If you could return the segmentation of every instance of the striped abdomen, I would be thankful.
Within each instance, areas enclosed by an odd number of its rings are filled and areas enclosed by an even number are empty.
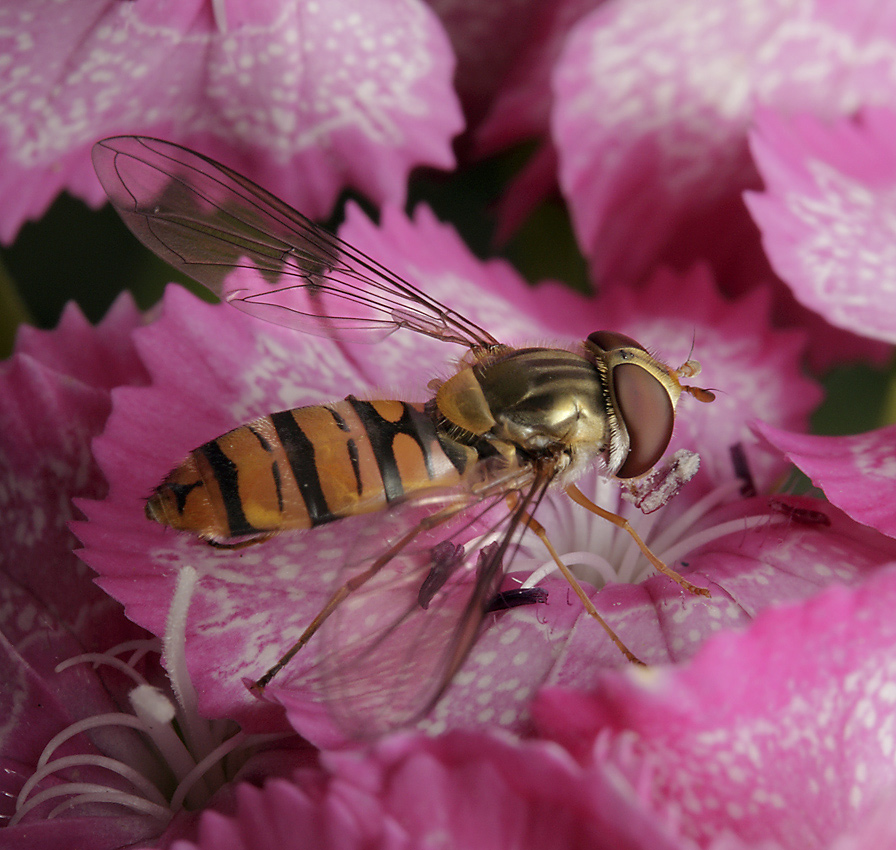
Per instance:
[[[146,506],[147,517],[178,529],[191,531],[212,542],[235,543],[290,529],[306,529],[350,515],[375,511],[406,493],[427,487],[452,485],[460,480],[459,471],[444,452],[432,421],[420,405],[394,401],[362,401],[349,397],[346,401],[285,411],[255,420],[197,448],[156,489]]]

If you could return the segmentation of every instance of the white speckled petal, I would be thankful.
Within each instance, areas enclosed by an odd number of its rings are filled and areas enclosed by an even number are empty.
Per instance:
[[[580,245],[593,260],[601,279],[640,277],[665,249],[683,223],[726,204],[742,190],[757,184],[745,137],[757,107],[765,105],[787,110],[800,109],[825,119],[853,113],[858,105],[891,103],[896,70],[896,21],[888,4],[834,0],[735,0],[720,5],[712,0],[687,0],[670,5],[662,0],[606,4],[577,23],[556,68],[553,137],[560,156],[560,182],[572,209]],[[703,232],[706,256],[720,235],[710,215]],[[702,234],[693,231],[688,238],[699,241]]]
[[[91,440],[101,432],[111,407],[109,390],[117,382],[139,384],[147,379],[129,338],[141,319],[130,297],[122,297],[99,328],[92,327],[76,307],[67,308],[56,331],[22,328],[13,358],[0,364],[0,512],[4,519],[4,542],[0,556],[0,569],[36,603],[52,612],[86,650],[101,651],[124,637],[130,627],[117,606],[94,586],[91,572],[71,553],[76,542],[67,525],[78,515],[70,500],[74,497],[101,497],[106,486],[91,454]],[[37,620],[39,614],[20,605],[5,609],[9,626]]]
[[[75,306],[68,306],[54,331],[21,328],[13,356],[0,364],[0,509],[5,527],[0,557],[0,768],[0,809],[5,845],[40,848],[74,845],[97,850],[149,840],[161,829],[157,819],[123,811],[115,820],[81,808],[79,818],[62,816],[37,828],[34,821],[46,816],[60,800],[40,801],[17,827],[7,825],[26,780],[35,772],[42,750],[55,735],[86,717],[118,711],[124,698],[124,681],[84,663],[59,672],[56,665],[87,652],[102,652],[123,641],[146,638],[145,633],[126,618],[121,606],[93,584],[94,575],[72,552],[77,542],[68,526],[77,513],[71,497],[102,497],[107,486],[91,455],[91,440],[100,433],[111,408],[110,390],[116,383],[141,383],[147,378],[129,338],[141,318],[130,297],[122,296],[99,326],[93,328]],[[78,735],[59,752],[84,761],[39,783],[32,797],[63,780],[93,782],[127,793],[132,786],[111,772],[88,763],[95,755],[145,754],[142,741],[130,730],[112,729],[94,736]]]
[[[765,249],[777,273],[790,285],[796,297],[835,326],[891,343],[896,342],[896,121],[894,112],[873,109],[864,111],[859,120],[821,121],[809,114],[787,118],[767,110],[759,115],[751,140],[754,156],[765,183],[765,192],[749,194],[747,203],[762,232]]]
[[[196,0],[162,5],[111,0],[72,2],[17,0],[0,7],[0,239],[9,240],[24,220],[41,214],[62,187],[96,205],[104,200],[87,155],[95,140],[118,133],[153,134],[186,143],[241,170],[311,216],[327,214],[340,190],[351,185],[378,201],[402,202],[408,170],[420,162],[446,168],[453,164],[450,139],[463,125],[452,83],[454,57],[438,20],[420,0],[281,0],[266,4]]]
[[[896,745],[893,727],[896,671],[892,650],[896,635],[896,570],[880,570],[858,588],[833,588],[804,603],[766,610],[745,633],[730,632],[711,640],[689,665],[603,676],[590,697],[561,690],[545,692],[536,708],[540,729],[584,760],[614,767],[630,778],[650,776],[643,787],[656,807],[678,811],[682,834],[697,846],[762,847],[802,850],[806,847],[889,847],[893,845],[894,756]],[[881,817],[889,806],[889,821]]]
[[[770,442],[811,478],[814,485],[822,489],[830,501],[857,521],[896,538],[896,425],[862,434],[832,437],[798,434],[777,429],[762,423],[757,429]]]

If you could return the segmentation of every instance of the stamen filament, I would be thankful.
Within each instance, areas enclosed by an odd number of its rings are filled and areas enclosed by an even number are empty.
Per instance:
[[[52,819],[62,812],[75,806],[91,802],[112,803],[125,806],[133,810],[156,818],[166,824],[170,817],[170,812],[167,807],[159,806],[147,800],[120,792],[114,792],[107,789],[105,793],[100,792],[79,794],[59,804],[48,814],[47,819]]]
[[[685,531],[695,525],[699,518],[707,514],[714,508],[725,501],[739,491],[741,485],[740,481],[735,480],[718,486],[714,488],[691,506],[680,516],[664,527],[651,544],[658,550],[665,550],[674,541],[678,540]]]
[[[86,718],[70,725],[55,735],[46,746],[39,759],[37,765],[38,770],[47,764],[53,751],[66,741],[77,734],[104,726],[123,726],[132,728],[144,733],[148,732],[145,723],[139,718],[132,715],[120,713],[109,713]]]
[[[787,517],[764,514],[751,517],[743,517],[713,526],[696,533],[672,546],[662,553],[662,557],[672,562],[685,555],[689,552],[710,542],[738,531],[746,531],[761,525],[775,525],[784,523],[788,521]]]
[[[617,583],[619,579],[615,569],[609,560],[594,552],[586,551],[564,553],[563,560],[569,566],[582,566],[593,569],[604,580],[604,584]],[[558,569],[553,560],[549,560],[533,571],[527,579],[521,584],[521,588],[526,589],[536,586],[546,577]],[[590,582],[596,586],[597,582]]]
[[[158,690],[149,686],[135,688],[129,696],[133,710],[143,723],[143,729],[155,745],[179,782],[191,772],[195,762],[187,747],[174,730],[171,722],[175,715],[174,705]],[[203,784],[202,788],[194,787],[189,797],[190,805],[199,806],[210,794],[210,789]]]
[[[84,653],[61,662],[56,666],[54,672],[60,673],[72,666],[82,663],[92,663],[95,668],[103,664],[113,667],[128,676],[138,685],[147,685],[146,679],[128,663],[107,653]]]
[[[175,591],[168,614],[163,642],[163,652],[171,684],[181,710],[178,715],[185,741],[190,752],[197,753],[209,752],[218,743],[211,738],[209,724],[200,721],[197,696],[187,669],[185,650],[187,616],[191,599],[199,578],[196,570],[188,566],[180,570]],[[209,778],[217,785],[224,781],[223,772],[217,776]]]
[[[183,805],[185,799],[192,790],[197,782],[212,765],[220,765],[224,757],[244,744],[247,738],[246,733],[240,731],[221,744],[194,766],[178,785],[171,799],[170,807],[172,811],[178,811]]]
[[[128,781],[144,794],[147,798],[160,805],[167,805],[167,801],[158,788],[145,776],[130,766],[116,759],[100,755],[81,754],[63,757],[48,762],[45,766],[38,770],[26,781],[17,798],[17,809],[38,783],[51,774],[69,767],[77,767],[88,765],[107,769],[119,775]]]
[[[82,783],[70,782],[56,785],[37,794],[21,807],[10,820],[8,826],[14,826],[29,811],[42,803],[55,797],[66,795],[91,794],[96,801],[118,803],[138,810],[160,812],[160,816],[166,821],[171,817],[168,809],[137,796],[110,789],[106,786],[94,783]]]

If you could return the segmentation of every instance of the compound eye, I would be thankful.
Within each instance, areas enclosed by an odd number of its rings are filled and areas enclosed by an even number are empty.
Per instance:
[[[650,372],[638,365],[624,363],[614,367],[612,376],[616,406],[628,433],[630,442],[630,452],[615,476],[622,479],[638,477],[652,468],[663,455],[671,439],[674,423],[674,408],[667,389]]]
[[[623,334],[611,331],[598,331],[591,333],[588,337],[588,341],[603,351],[609,351],[621,348],[633,348],[645,350],[637,341]]]

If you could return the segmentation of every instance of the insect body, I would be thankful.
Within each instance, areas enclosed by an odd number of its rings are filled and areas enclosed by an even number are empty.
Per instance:
[[[438,698],[468,653],[485,613],[492,609],[521,530],[528,527],[541,537],[594,616],[601,619],[554,552],[532,514],[549,486],[560,484],[579,503],[623,526],[624,521],[588,502],[572,483],[582,471],[599,462],[605,474],[624,481],[644,475],[659,461],[671,439],[676,405],[683,390],[706,402],[712,394],[680,382],[699,373],[696,361],[672,370],[630,338],[611,331],[595,331],[576,349],[512,348],[316,225],[241,175],[177,145],[143,137],[115,137],[96,144],[93,159],[104,188],[126,223],[148,247],[237,307],[274,322],[310,332],[369,342],[403,327],[469,349],[452,376],[433,385],[434,395],[426,404],[354,399],[271,414],[198,447],[158,486],[145,507],[149,518],[223,546],[244,545],[290,529],[304,529],[364,514],[388,517],[380,547],[357,555],[331,597],[296,645],[255,684],[261,688],[325,622],[330,634],[326,658],[336,698],[370,728],[389,728],[421,714]],[[657,560],[631,531],[653,564],[693,592],[702,592]],[[478,548],[469,541],[484,529],[493,542]],[[389,689],[372,681],[389,675]],[[332,626],[337,609],[350,612]],[[621,649],[635,659],[601,620]]]
[[[275,413],[238,428],[194,450],[156,490],[146,505],[147,515],[158,522],[197,534],[213,543],[224,545],[247,542],[285,530],[310,528],[350,515],[376,511],[405,494],[430,486],[452,486],[460,482],[458,466],[463,467],[466,451],[460,447],[453,464],[441,446],[435,425],[422,406],[396,401],[362,401],[352,397],[342,402]]]
[[[672,377],[663,384],[634,363],[653,361],[636,343],[618,334],[596,333],[587,342],[588,357],[564,350],[496,348],[446,381],[428,406],[388,400],[364,401],[351,397],[339,403],[280,412],[240,427],[195,450],[156,490],[145,507],[148,517],[222,545],[246,542],[285,530],[310,528],[345,516],[379,510],[409,493],[466,483],[481,490],[487,483],[480,461],[498,456],[506,474],[526,480],[536,459],[549,464],[552,477],[586,468],[598,454],[607,453],[618,478],[638,476],[653,467],[669,441],[676,387]],[[612,408],[602,375],[611,372],[612,353],[625,349],[634,380],[648,380],[662,417],[648,424],[656,430],[640,438],[633,450],[623,421],[612,424],[607,414]]]

